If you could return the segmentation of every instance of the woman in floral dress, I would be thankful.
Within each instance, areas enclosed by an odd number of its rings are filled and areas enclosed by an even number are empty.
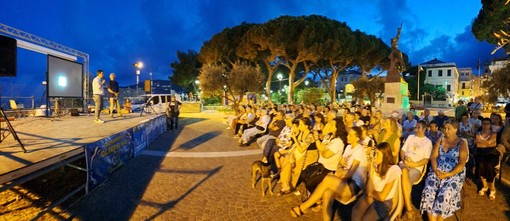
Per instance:
[[[460,209],[461,190],[465,180],[465,166],[468,154],[468,146],[466,140],[458,137],[457,133],[459,126],[456,120],[450,120],[445,123],[445,137],[441,138],[435,145],[430,158],[431,164],[431,168],[429,172],[425,183],[425,187],[423,191],[420,209],[422,213],[427,212],[429,220],[433,221],[438,220],[443,220],[454,214],[454,212]]]

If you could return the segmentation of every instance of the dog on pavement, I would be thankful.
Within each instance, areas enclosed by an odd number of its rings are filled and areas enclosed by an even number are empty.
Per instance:
[[[259,174],[261,175],[261,182],[262,196],[265,197],[265,188],[264,183],[268,183],[267,184],[269,188],[269,192],[272,196],[273,194],[272,189],[272,185],[271,181],[272,179],[270,175],[271,175],[271,168],[270,164],[267,164],[259,160],[258,161],[254,161],[252,164],[252,189],[254,189],[258,173]]]

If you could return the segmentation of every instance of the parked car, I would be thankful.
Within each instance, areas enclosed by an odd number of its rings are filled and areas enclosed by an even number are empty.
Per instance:
[[[165,113],[166,103],[170,101],[171,99],[172,94],[146,94],[134,98],[131,102],[131,107],[133,112],[137,112],[141,111],[141,108],[145,108],[144,111],[149,112],[153,112],[153,108],[156,113]],[[181,102],[181,97],[177,94],[175,94],[177,100]],[[149,107],[149,106],[149,105],[153,107]]]
[[[506,102],[502,102],[500,101],[496,103],[492,106],[492,111],[495,112],[495,111],[498,112],[503,112],[505,107],[507,104]]]

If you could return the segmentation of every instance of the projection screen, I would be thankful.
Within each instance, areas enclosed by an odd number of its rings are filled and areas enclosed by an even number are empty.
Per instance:
[[[83,65],[79,63],[71,61],[48,55],[47,74],[47,89],[48,97],[58,97],[79,98],[83,98]]]

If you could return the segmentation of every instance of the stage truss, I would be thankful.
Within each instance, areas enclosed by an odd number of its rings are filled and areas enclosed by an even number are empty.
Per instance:
[[[48,54],[62,58],[69,59],[69,55],[81,58],[83,59],[84,74],[83,97],[83,110],[86,110],[87,106],[88,96],[87,92],[90,84],[89,80],[90,76],[89,67],[89,55],[86,53],[80,51],[57,43],[37,36],[15,28],[8,26],[4,24],[0,23],[0,32],[10,37],[33,44],[46,48],[51,50],[46,50],[43,51],[26,43],[27,47],[21,47],[29,50],[34,51],[39,53]],[[56,51],[62,53],[52,53],[52,49]],[[18,47],[20,43],[18,40]]]

